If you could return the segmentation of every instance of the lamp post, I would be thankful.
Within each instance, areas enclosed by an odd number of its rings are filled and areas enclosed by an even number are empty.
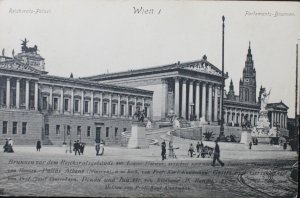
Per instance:
[[[294,149],[298,152],[296,153],[300,152],[298,150],[298,123],[297,112],[298,92],[298,44],[296,44],[296,80],[295,84],[296,82],[295,89],[295,124],[294,139],[295,137],[294,144]]]
[[[224,80],[225,82],[224,77],[224,36],[225,22],[224,24],[225,20],[225,18],[226,17],[222,16],[222,22],[223,20],[222,27],[222,79],[221,96],[221,120],[220,133],[219,138],[222,139],[220,138],[224,137]]]
[[[66,125],[64,125],[64,138],[63,145],[66,145],[65,138],[66,140]]]

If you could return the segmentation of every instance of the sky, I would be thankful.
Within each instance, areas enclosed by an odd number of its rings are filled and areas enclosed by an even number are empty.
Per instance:
[[[295,117],[295,78],[296,56],[296,42],[300,43],[300,2],[242,2],[169,0],[165,1],[136,1],[126,0],[122,1],[86,0],[22,0],[0,0],[0,49],[5,48],[6,55],[10,56],[14,48],[16,54],[21,51],[21,41],[26,37],[29,41],[28,46],[37,45],[41,56],[45,58],[46,70],[52,75],[68,77],[72,71],[75,78],[107,73],[143,68],[189,61],[200,60],[205,54],[208,61],[221,69],[222,53],[222,15],[225,15],[225,72],[229,72],[229,79],[225,81],[227,91],[231,79],[233,80],[235,93],[239,94],[238,85],[245,63],[248,46],[250,40],[254,64],[257,74],[257,95],[261,85],[271,91],[269,102],[278,102],[283,101],[289,108],[288,117]],[[134,9],[141,9],[145,12],[136,13]]]

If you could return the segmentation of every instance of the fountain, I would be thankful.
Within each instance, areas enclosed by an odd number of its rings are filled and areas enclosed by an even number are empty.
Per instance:
[[[261,103],[261,108],[259,113],[259,117],[257,122],[257,126],[252,128],[251,135],[252,139],[257,139],[258,143],[270,143],[273,138],[275,138],[279,137],[279,132],[276,127],[274,127],[270,128],[270,123],[268,119],[268,110],[266,110],[266,108],[268,101],[270,93],[270,90],[267,94],[265,89],[262,94]]]

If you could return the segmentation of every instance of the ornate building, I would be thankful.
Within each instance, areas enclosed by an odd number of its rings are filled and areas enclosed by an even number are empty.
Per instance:
[[[104,74],[83,78],[89,80],[109,84],[118,85],[122,85],[126,84],[126,86],[144,89],[154,92],[153,97],[153,119],[157,121],[160,120],[165,120],[170,112],[174,111],[176,115],[188,120],[193,119],[199,120],[201,117],[211,123],[217,123],[220,118],[220,91],[222,83],[222,71],[208,61],[205,54],[201,60],[182,63],[178,62],[178,63],[161,66],[115,73]],[[228,75],[226,74],[226,79]]]
[[[118,143],[120,139],[121,131],[130,130],[133,117],[136,109],[144,109],[146,116],[151,119],[152,115],[152,100],[153,92],[134,88],[98,83],[82,79],[68,78],[48,75],[45,69],[45,64],[44,59],[37,52],[37,47],[27,48],[27,40],[25,39],[22,44],[22,52],[15,56],[13,50],[12,57],[6,57],[4,49],[0,58],[0,138],[2,143],[5,138],[11,137],[16,143],[29,144],[33,144],[39,139],[48,144],[59,144],[73,140],[79,139],[85,142],[93,143],[102,139],[108,143]]]
[[[257,121],[259,117],[261,95],[266,88],[261,87],[259,93],[258,102],[256,99],[256,71],[254,67],[254,62],[252,58],[251,46],[249,41],[248,53],[246,57],[245,66],[243,70],[243,75],[239,83],[239,95],[235,95],[234,88],[232,80],[231,80],[228,93],[224,101],[224,109],[225,113],[224,117],[224,121],[227,125],[232,126],[241,126],[244,116],[248,116],[249,121],[250,121],[252,126],[255,126]],[[287,118],[287,112],[288,108],[282,101],[279,103],[271,103],[267,105],[268,114],[271,125],[270,127],[277,126],[280,128],[283,133],[287,133],[287,124],[286,126]]]

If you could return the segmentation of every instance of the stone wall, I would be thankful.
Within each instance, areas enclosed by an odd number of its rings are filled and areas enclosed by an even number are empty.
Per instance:
[[[71,137],[72,145],[75,140],[80,140],[80,135],[76,132],[79,125],[81,128],[81,141],[87,143],[87,145],[94,145],[96,137],[96,127],[101,127],[100,138],[104,140],[106,145],[116,144],[120,144],[121,138],[121,134],[125,129],[131,131],[131,125],[132,121],[128,119],[111,118],[101,117],[78,116],[64,115],[52,115],[45,117],[45,124],[49,124],[49,136],[44,138],[49,138],[52,144],[59,145],[63,144],[64,137],[64,133],[67,134],[67,126],[68,124],[71,128],[70,132],[71,136],[65,135],[66,142],[69,143]],[[60,125],[60,131],[58,134],[56,131],[56,125]],[[87,131],[88,125],[90,128],[90,136],[87,135]],[[106,127],[109,131],[108,137],[106,137]],[[118,132],[115,134],[116,127]]]
[[[11,138],[14,142],[15,145],[21,144],[24,145],[35,145],[38,139],[41,139],[42,137],[43,116],[41,113],[34,111],[29,111],[7,110],[1,110],[0,113],[0,144],[3,145],[5,141],[5,138]],[[7,134],[3,134],[3,122],[7,120]],[[13,122],[17,122],[17,132],[16,134],[12,134],[13,130]],[[22,123],[26,121],[26,134],[22,134]]]
[[[176,129],[173,131],[172,132],[173,135],[179,137],[187,139],[198,140],[202,140],[202,127],[191,127],[189,128],[180,128]]]
[[[224,126],[224,132],[225,136],[235,135],[236,136],[238,141],[239,141],[241,137],[242,129],[241,127],[234,127],[228,126]],[[204,132],[213,131],[214,136],[215,137],[211,139],[214,140],[219,136],[220,132],[220,126],[208,125],[204,125],[202,130],[203,132],[204,134]]]

